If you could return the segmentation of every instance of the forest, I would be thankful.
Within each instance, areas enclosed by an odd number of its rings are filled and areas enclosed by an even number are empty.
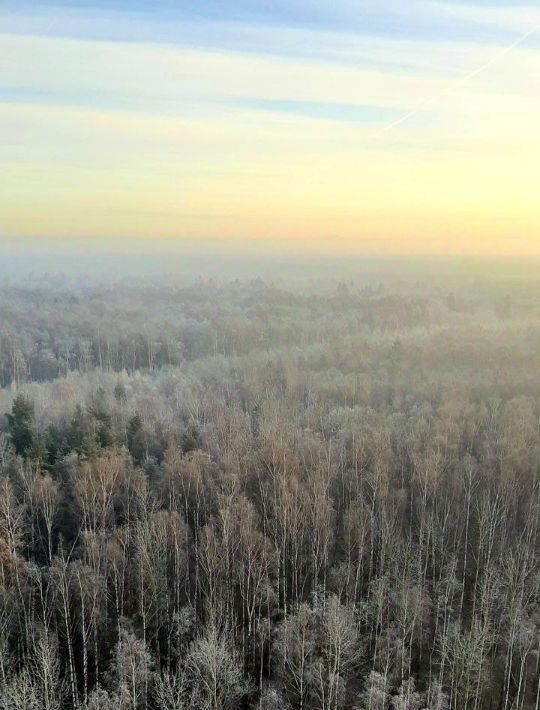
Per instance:
[[[540,710],[540,281],[534,276],[491,274],[362,275],[351,272],[319,279],[219,278],[108,278],[105,283],[53,279],[50,274],[0,283],[0,710]]]

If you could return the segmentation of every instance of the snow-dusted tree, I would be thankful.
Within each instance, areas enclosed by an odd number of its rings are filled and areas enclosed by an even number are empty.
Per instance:
[[[415,683],[413,678],[403,681],[399,689],[398,694],[392,697],[391,702],[393,710],[422,710],[424,707],[422,695],[415,691]]]
[[[156,678],[154,686],[154,704],[161,710],[186,710],[190,705],[188,690],[184,681],[182,670],[175,672],[165,670],[159,675]]]
[[[239,707],[242,700],[250,691],[250,687],[244,676],[241,660],[235,650],[231,636],[223,631],[219,631],[212,623],[203,636],[192,643],[184,664],[186,680],[191,692],[190,707],[200,710],[235,710]]]
[[[304,603],[295,614],[290,614],[281,624],[276,631],[275,652],[277,663],[277,674],[284,687],[287,699],[301,710],[308,708],[314,680],[313,673],[313,667],[317,645],[315,625],[316,621],[313,609]]]
[[[43,631],[40,635],[32,654],[31,673],[40,698],[41,707],[45,710],[59,710],[63,709],[66,692],[65,683],[62,679],[57,640],[49,632]]]
[[[356,710],[388,710],[390,701],[388,678],[384,675],[373,670],[366,680],[365,690],[359,695],[359,703],[356,707]]]
[[[0,688],[0,710],[42,710],[43,707],[38,687],[31,675],[28,669],[24,669],[3,682]]]
[[[149,686],[152,676],[153,659],[142,640],[138,639],[133,632],[122,629],[116,648],[113,670],[113,689],[120,699],[122,708],[133,710],[139,710],[147,707]]]

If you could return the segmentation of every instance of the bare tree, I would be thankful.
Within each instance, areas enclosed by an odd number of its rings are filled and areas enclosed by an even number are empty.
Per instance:
[[[185,661],[185,670],[186,678],[190,688],[190,706],[202,710],[233,710],[239,706],[240,702],[249,692],[250,688],[243,674],[241,662],[231,642],[231,638],[225,632],[221,632],[212,624],[202,637],[193,642]]]

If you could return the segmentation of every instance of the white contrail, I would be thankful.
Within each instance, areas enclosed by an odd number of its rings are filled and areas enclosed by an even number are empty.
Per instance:
[[[382,127],[381,133],[387,132],[419,114],[426,108],[445,96],[457,87],[466,83],[477,76],[496,63],[535,33],[540,30],[540,25],[534,27],[521,36],[508,46],[504,48],[485,63],[468,74],[452,81],[444,90],[428,99],[419,106],[395,120],[383,128]]]

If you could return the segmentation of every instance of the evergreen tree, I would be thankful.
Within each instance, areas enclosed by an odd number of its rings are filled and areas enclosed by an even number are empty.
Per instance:
[[[24,394],[20,393],[14,399],[11,413],[7,415],[9,430],[9,434],[17,454],[24,456],[32,445],[33,437],[34,405]]]

